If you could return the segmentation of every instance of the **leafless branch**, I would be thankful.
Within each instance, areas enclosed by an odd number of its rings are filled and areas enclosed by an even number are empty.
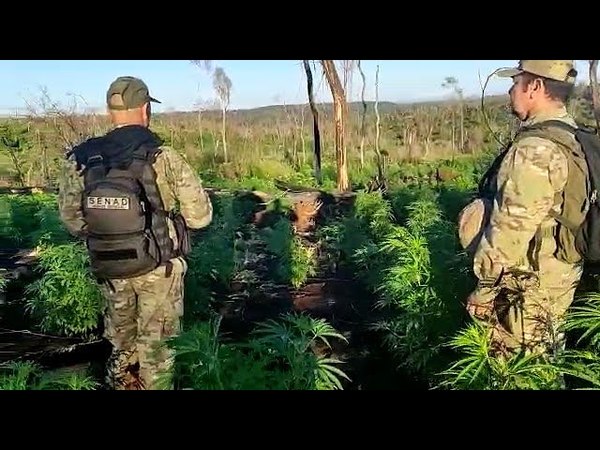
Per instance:
[[[504,146],[504,143],[498,138],[497,133],[493,131],[489,122],[489,118],[485,109],[485,91],[490,79],[501,69],[497,69],[488,76],[484,84],[481,83],[481,75],[478,71],[479,82],[482,90],[481,101],[481,109],[485,124],[488,129],[496,141],[500,146]]]
[[[597,70],[598,64],[598,60],[589,60],[589,73],[592,102],[594,115],[599,132],[600,132],[600,94],[598,91]]]

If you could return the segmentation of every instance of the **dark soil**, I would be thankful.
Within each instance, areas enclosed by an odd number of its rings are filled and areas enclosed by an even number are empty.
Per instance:
[[[288,289],[281,285],[278,292],[252,298],[223,301],[220,311],[223,316],[222,332],[242,338],[252,328],[254,323],[293,311],[307,313],[312,316],[327,319],[331,325],[346,337],[348,343],[332,341],[332,356],[344,361],[343,369],[352,381],[344,383],[347,390],[370,390],[391,389],[395,390],[426,389],[423,385],[395,370],[393,360],[383,347],[378,334],[370,330],[368,318],[373,316],[368,294],[352,280],[331,278],[323,280],[312,280],[298,290]],[[105,362],[110,352],[110,345],[104,339],[93,339],[86,341],[79,338],[56,337],[30,331],[33,327],[27,320],[20,302],[14,302],[20,293],[16,282],[7,294],[8,303],[0,308],[5,314],[0,320],[0,364],[12,360],[27,360],[37,362],[46,370],[65,369],[86,365],[96,379],[101,380]]]
[[[343,370],[352,380],[343,387],[348,390],[413,389],[427,389],[423,384],[399,372],[393,359],[385,350],[378,334],[369,328],[374,318],[373,297],[349,276],[336,273],[324,275],[328,278],[309,279],[302,288],[295,290],[289,286],[272,284],[258,285],[251,289],[232,285],[217,303],[217,310],[223,316],[222,331],[241,338],[248,333],[256,322],[276,317],[289,312],[304,312],[316,317],[327,319],[331,325],[345,336],[348,342],[332,342],[333,347],[331,356],[344,361]],[[0,363],[17,359],[23,359],[36,362],[46,369],[62,369],[87,365],[97,379],[101,381],[105,363],[110,351],[109,343],[99,338],[87,340],[48,336],[33,332],[35,325],[29,321],[23,305],[23,287],[37,276],[30,268],[23,267],[18,271],[19,279],[10,283],[0,306]],[[325,205],[321,213],[328,216],[342,214],[350,207],[352,200],[344,198],[324,201]],[[4,249],[0,254],[0,267],[15,273],[16,267],[13,256],[19,249]],[[252,211],[248,218],[256,220],[258,210]],[[263,216],[262,226],[270,226]]]
[[[242,337],[250,331],[255,323],[290,312],[303,312],[318,318],[324,318],[347,339],[347,343],[337,340],[332,341],[332,356],[345,362],[343,369],[352,381],[343,386],[348,390],[404,390],[427,389],[422,383],[397,370],[391,356],[384,348],[379,334],[370,329],[370,320],[374,317],[370,295],[366,292],[354,280],[330,278],[323,280],[311,280],[299,290],[287,290],[282,286],[277,298],[270,296],[259,296],[240,302],[225,304],[220,311],[223,317],[222,331],[233,337]]]

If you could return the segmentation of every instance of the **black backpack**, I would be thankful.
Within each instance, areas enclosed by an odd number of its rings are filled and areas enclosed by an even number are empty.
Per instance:
[[[152,146],[143,145],[130,153],[130,158],[112,159],[102,152],[100,146],[98,151],[85,153],[83,209],[84,218],[87,224],[86,233],[92,271],[99,279],[124,279],[136,277],[150,272],[182,253],[173,251],[173,242],[169,235],[167,220],[168,214],[165,210],[156,182],[156,175],[152,165],[160,150]],[[182,222],[178,220],[178,232]]]

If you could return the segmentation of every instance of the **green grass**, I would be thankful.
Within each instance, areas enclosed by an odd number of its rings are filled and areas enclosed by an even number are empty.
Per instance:
[[[55,372],[45,372],[41,367],[34,363],[30,362],[11,362],[0,367],[0,390],[94,390],[98,388],[98,383],[88,374],[81,372],[69,372],[65,373]]]

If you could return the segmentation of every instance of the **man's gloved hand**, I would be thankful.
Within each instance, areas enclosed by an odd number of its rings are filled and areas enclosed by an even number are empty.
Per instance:
[[[481,320],[488,320],[492,316],[493,308],[493,302],[483,304],[476,301],[469,297],[467,304],[467,311],[471,317]]]
[[[471,317],[481,320],[489,320],[492,316],[494,312],[494,301],[497,294],[496,289],[492,287],[480,287],[467,298],[466,308]]]

